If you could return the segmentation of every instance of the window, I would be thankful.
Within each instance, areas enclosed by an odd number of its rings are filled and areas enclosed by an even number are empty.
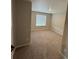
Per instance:
[[[46,26],[46,16],[44,15],[36,15],[36,26]]]

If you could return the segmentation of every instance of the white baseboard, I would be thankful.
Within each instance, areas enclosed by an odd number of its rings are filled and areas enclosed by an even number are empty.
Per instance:
[[[50,30],[47,28],[39,28],[41,29],[37,28],[39,29],[31,29],[31,31],[39,31],[46,30]]]
[[[22,44],[14,47],[16,48],[11,52],[11,59],[13,59],[13,55],[14,55],[16,49],[24,46],[29,46],[31,44],[29,43],[25,44]]]
[[[62,52],[58,50],[59,54],[65,59],[68,59]]]
[[[31,44],[29,43],[25,44],[22,44],[14,47],[16,48],[14,49],[19,48],[25,46],[29,46]]]
[[[54,26],[52,29],[52,31],[56,32],[57,33],[62,36],[63,36],[63,29],[61,29],[58,27]]]

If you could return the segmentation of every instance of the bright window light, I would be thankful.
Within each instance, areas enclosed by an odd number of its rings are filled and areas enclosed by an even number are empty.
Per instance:
[[[44,15],[36,15],[36,26],[46,26],[46,16]]]

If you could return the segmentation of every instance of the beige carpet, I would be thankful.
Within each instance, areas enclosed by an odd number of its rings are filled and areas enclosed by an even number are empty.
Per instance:
[[[62,57],[57,50],[61,50],[61,39],[62,37],[55,33],[50,31],[35,31],[31,33],[31,45],[27,47],[23,47],[16,49],[15,53],[13,57],[15,57],[12,59],[61,59]]]

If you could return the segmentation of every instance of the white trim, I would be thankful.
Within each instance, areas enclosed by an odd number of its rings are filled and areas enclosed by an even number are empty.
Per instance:
[[[61,55],[61,56],[65,58],[63,59],[68,59],[62,52],[58,50],[58,51]]]
[[[60,28],[56,26],[55,25],[52,29],[52,31],[56,32],[57,33],[62,36],[63,36],[63,29]]]
[[[35,31],[44,30],[51,30],[47,28],[43,28],[39,27],[40,28],[32,28],[31,31]]]
[[[19,48],[25,46],[29,46],[31,44],[29,43],[25,44],[22,44],[14,47],[16,48],[14,49]]]
[[[62,50],[57,49],[58,53],[65,59],[69,59],[60,51]],[[55,46],[54,48],[56,48]]]
[[[11,59],[13,59],[13,55],[14,55],[16,49],[14,49],[11,53]]]
[[[24,44],[17,46],[16,45],[14,49],[11,53],[11,59],[13,59],[13,55],[14,55],[16,49],[24,46],[29,46],[30,44],[29,42],[28,44]]]

